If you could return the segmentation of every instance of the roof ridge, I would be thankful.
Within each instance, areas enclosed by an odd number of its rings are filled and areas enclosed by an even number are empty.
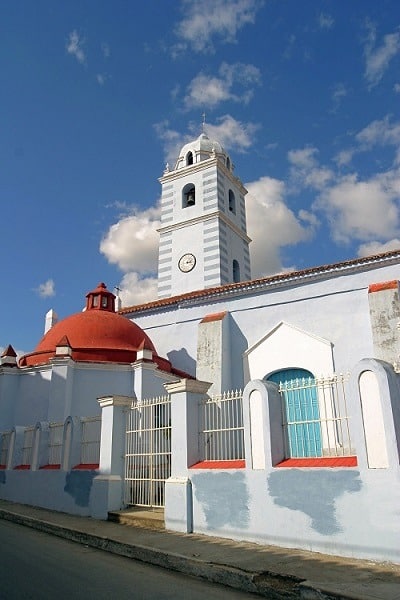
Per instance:
[[[295,271],[289,271],[251,280],[226,284],[210,288],[195,290],[179,295],[158,299],[145,303],[122,308],[117,312],[120,314],[125,314],[158,308],[165,306],[171,306],[178,303],[198,298],[224,294],[242,289],[247,289],[295,279],[305,278],[314,275],[343,270],[347,268],[355,267],[391,259],[396,257],[400,258],[400,249],[365,257],[348,260]]]

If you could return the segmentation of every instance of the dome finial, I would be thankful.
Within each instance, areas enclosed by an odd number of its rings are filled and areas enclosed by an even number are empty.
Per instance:
[[[206,115],[205,110],[202,114],[202,132],[204,135],[205,131]]]

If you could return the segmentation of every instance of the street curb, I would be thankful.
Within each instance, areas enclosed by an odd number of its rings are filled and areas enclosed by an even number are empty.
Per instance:
[[[226,565],[213,563],[182,555],[135,544],[129,544],[111,539],[107,537],[85,532],[16,513],[8,510],[0,509],[0,518],[78,543],[115,554],[206,580],[212,583],[216,583],[245,592],[253,593],[266,597],[271,600],[293,599],[312,600],[351,600],[355,596],[349,595],[327,593],[302,579],[270,572],[250,572]]]

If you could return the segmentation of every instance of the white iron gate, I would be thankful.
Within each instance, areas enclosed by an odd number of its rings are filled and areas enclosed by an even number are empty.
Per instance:
[[[160,507],[164,507],[164,495],[165,481],[170,477],[171,463],[171,425],[170,410],[171,404],[170,395],[146,400],[139,400],[132,405],[127,417],[125,464],[125,504],[130,505]]]

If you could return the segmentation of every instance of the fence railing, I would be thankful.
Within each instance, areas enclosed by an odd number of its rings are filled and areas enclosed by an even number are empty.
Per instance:
[[[355,450],[352,445],[350,433],[346,386],[349,375],[335,374],[329,377],[319,378],[301,378],[279,383],[279,390],[282,396],[283,424],[285,435],[287,457],[328,457],[351,456],[355,454]]]
[[[81,418],[82,433],[81,431],[81,458],[80,460],[81,464],[98,464],[100,459],[100,448],[101,426],[101,419],[101,416]]]
[[[171,400],[169,395],[155,398],[139,400],[133,405],[127,416],[125,472],[125,502],[129,505],[136,505],[158,507],[164,506],[164,493],[165,481],[169,478],[171,471]]]
[[[35,427],[27,427],[24,432],[24,436],[22,452],[22,465],[30,465],[32,461],[33,445],[34,438],[35,432]]]
[[[199,406],[200,414],[200,452],[201,460],[211,461],[240,460],[245,458],[244,451],[244,434],[242,400],[242,390],[225,392],[221,395],[205,398],[201,401]]]
[[[63,441],[64,423],[50,423],[49,428],[49,435],[48,458],[48,463],[51,465],[57,465],[61,464],[62,447]]]
[[[0,461],[0,465],[5,466],[7,465],[9,448],[10,446],[12,432],[10,431],[6,431],[1,434],[1,446]]]

